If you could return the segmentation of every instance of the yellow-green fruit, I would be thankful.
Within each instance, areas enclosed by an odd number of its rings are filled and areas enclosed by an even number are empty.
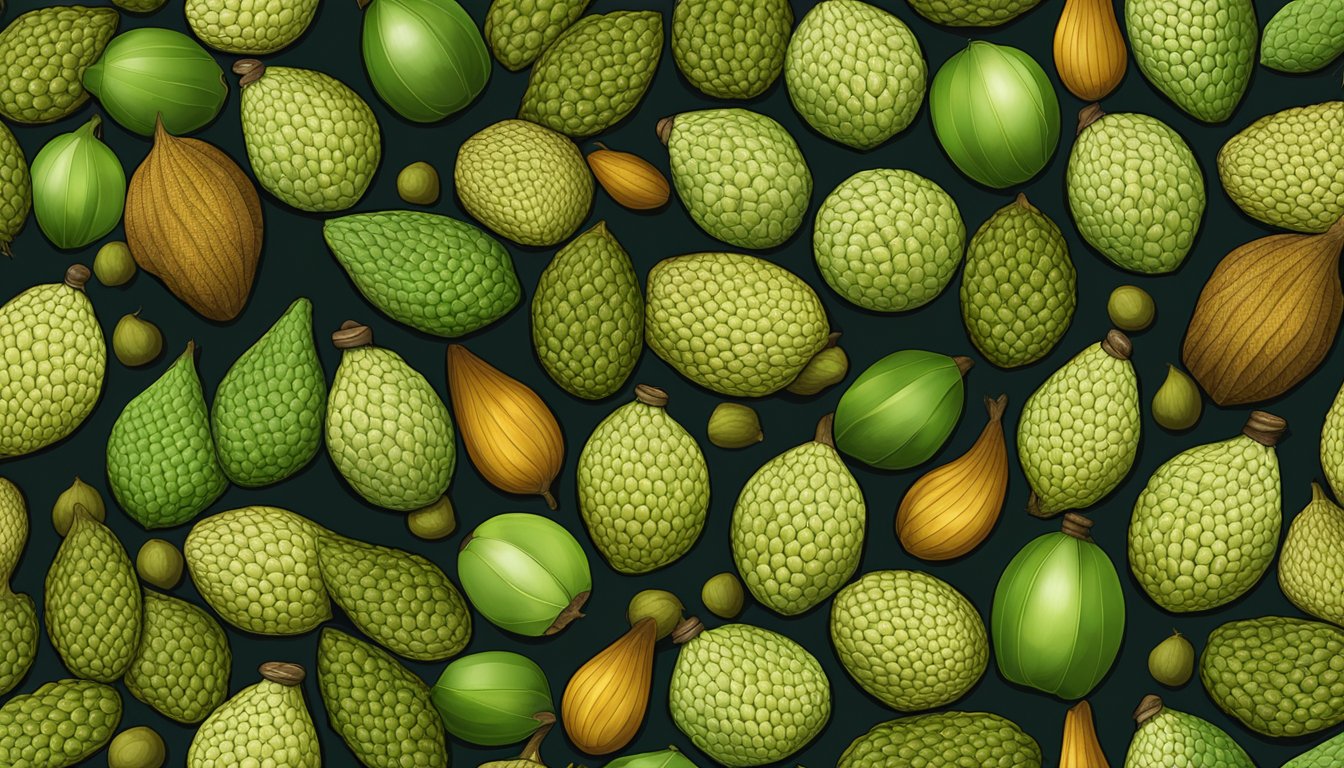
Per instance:
[[[318,736],[304,700],[301,684],[305,674],[303,668],[296,664],[268,662],[260,666],[262,681],[240,691],[212,713],[195,733],[186,756],[186,768],[220,768],[224,766],[245,766],[299,768],[320,768],[322,760]]]
[[[75,506],[82,506],[88,515],[99,522],[104,522],[106,515],[105,504],[102,495],[94,488],[76,476],[71,486],[60,494],[53,506],[52,513],[53,525],[60,536],[65,537],[73,520]]]
[[[1171,768],[1176,765],[1191,768],[1255,768],[1255,764],[1240,746],[1224,731],[1211,723],[1193,715],[1165,708],[1159,697],[1150,695],[1144,698],[1134,715],[1138,728],[1131,741],[1123,768]]]
[[[131,694],[163,715],[178,722],[190,724],[202,721],[227,698],[232,656],[223,628],[203,609],[174,597],[147,590],[144,594],[144,631],[136,654],[123,679]]]
[[[580,17],[589,4],[589,0],[493,0],[486,13],[483,34],[495,58],[508,70],[517,71],[531,64],[567,29]]]
[[[923,17],[938,24],[959,27],[991,27],[1003,24],[1030,10],[1038,4],[1041,0],[910,0],[911,7]]]
[[[1292,519],[1279,556],[1278,579],[1284,595],[1297,607],[1310,615],[1344,626],[1344,595],[1337,585],[1344,583],[1344,510],[1331,501],[1318,484],[1312,483],[1312,500]]]
[[[10,243],[23,227],[32,204],[32,188],[29,168],[21,146],[8,127],[0,123],[0,255],[11,255]]]
[[[25,546],[29,532],[28,513],[26,503],[18,487],[4,478],[0,478],[0,627],[5,628],[0,634],[0,695],[8,693],[24,678],[36,657],[40,627],[32,598],[25,594],[16,594],[11,590],[10,579]]]
[[[1308,73],[1324,68],[1344,53],[1344,6],[1332,0],[1291,0],[1265,26],[1262,38],[1260,60],[1267,67],[1288,73]]]
[[[711,414],[707,426],[707,437],[712,444],[721,448],[730,449],[747,447],[764,440],[759,419],[754,409],[748,406],[736,403],[720,403]]]
[[[1195,651],[1191,642],[1177,631],[1153,648],[1148,657],[1148,668],[1155,681],[1170,687],[1179,687],[1187,683],[1193,674],[1195,659]]]
[[[130,281],[136,272],[136,264],[126,243],[122,241],[111,241],[102,246],[98,251],[93,262],[93,271],[100,282],[109,287],[121,286]]]
[[[80,764],[104,746],[112,737],[122,716],[122,702],[115,688],[89,680],[66,679],[44,684],[32,693],[16,696],[0,707],[0,765],[29,768],[68,768]]]
[[[453,506],[451,500],[445,495],[438,500],[407,515],[407,525],[413,535],[426,540],[436,540],[448,537],[456,530],[457,523]]]
[[[156,538],[147,540],[142,546],[136,557],[136,567],[141,579],[147,583],[165,590],[172,589],[180,582],[185,562],[180,551],[170,542]]]
[[[185,6],[187,22],[196,36],[208,46],[229,53],[258,55],[275,52],[289,45],[299,38],[309,25],[318,7],[318,0],[187,0]]]
[[[18,17],[0,32],[0,116],[19,123],[48,123],[70,115],[89,98],[81,83],[83,72],[98,59],[117,28],[119,16],[113,8],[92,8],[76,5],[59,5],[28,12]]]
[[[877,725],[853,741],[841,756],[836,768],[941,768],[955,766],[974,766],[978,768],[1042,768],[1040,745],[1014,723],[998,715],[982,712],[941,712],[894,719]],[[1088,763],[1065,763],[1070,768]]]
[[[1155,316],[1156,307],[1151,295],[1138,286],[1123,285],[1114,289],[1108,298],[1107,311],[1113,325],[1125,331],[1143,331],[1151,325]]]
[[[1151,412],[1154,419],[1163,428],[1173,431],[1179,431],[1188,429],[1197,423],[1202,413],[1202,397],[1197,385],[1190,376],[1172,365],[1168,365],[1168,374],[1162,385],[1154,395],[1151,406]]]
[[[122,316],[114,330],[112,344],[114,353],[121,363],[129,367],[136,367],[145,365],[156,359],[163,349],[163,336],[158,327],[151,322],[141,319],[138,312]]]
[[[1344,387],[1342,385],[1326,415],[1322,431],[1320,447],[1320,459],[1323,470],[1332,491],[1337,499],[1344,498]]]
[[[1249,216],[1276,227],[1306,233],[1325,233],[1344,213],[1344,101],[1330,101],[1319,104],[1288,109],[1259,119],[1230,139],[1219,152],[1217,159],[1219,177],[1228,196]]]
[[[419,205],[430,205],[437,201],[440,193],[440,184],[437,172],[431,164],[420,161],[408,165],[400,171],[397,177],[397,190],[401,199],[408,203]]]
[[[1336,768],[1344,762],[1344,733],[1333,737],[1300,754],[1296,757],[1284,764],[1281,768]]]
[[[717,574],[706,581],[702,587],[701,598],[707,609],[720,618],[731,619],[740,614],[744,606],[745,594],[742,584],[735,574],[725,572]]]
[[[807,396],[814,395],[842,381],[847,374],[849,365],[848,358],[844,350],[836,346],[828,346],[814,356],[793,381],[789,383],[785,389],[792,394]],[[832,333],[830,342],[834,341],[838,334]]]
[[[673,7],[671,34],[671,50],[676,66],[691,85],[710,96],[722,99],[751,99],[763,93],[781,74],[794,20],[791,4],[786,0],[739,0],[733,3],[724,3],[719,0],[678,0]]]
[[[157,10],[163,6],[166,0],[113,0],[113,4],[125,10],[135,13],[149,13]]]
[[[121,732],[114,737],[108,748],[108,768],[160,768],[166,760],[166,746],[158,733],[146,726],[138,726]]]
[[[1134,58],[1145,78],[1183,110],[1201,121],[1212,123],[1223,122],[1231,117],[1248,88],[1255,65],[1259,32],[1253,0],[1126,0],[1124,9],[1128,37]]]
[[[652,618],[655,622],[657,630],[657,639],[661,639],[669,635],[682,620],[684,607],[679,599],[670,592],[658,589],[648,589],[638,593],[631,599],[626,612],[627,621],[632,627],[645,618]]]

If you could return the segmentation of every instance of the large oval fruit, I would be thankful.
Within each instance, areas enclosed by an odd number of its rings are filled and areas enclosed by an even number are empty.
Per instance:
[[[449,733],[458,739],[485,746],[499,746],[519,742],[555,720],[551,690],[544,671],[527,657],[507,651],[487,651],[459,658],[445,668],[431,691],[431,698]]]
[[[924,462],[933,456],[951,433],[961,414],[964,402],[962,378],[974,363],[967,357],[955,357],[919,350],[905,350],[890,354],[875,363],[860,375],[841,397],[835,416],[835,441],[839,450],[872,466],[885,469],[906,469]]]
[[[464,541],[458,559],[458,574],[464,590],[475,608],[488,620],[500,627],[519,634],[534,637],[555,635],[584,614],[581,610],[592,588],[592,578],[587,558],[581,546],[567,530],[548,518],[525,513],[506,513],[491,518],[480,525]]]
[[[52,138],[34,157],[31,167],[33,212],[44,235],[58,248],[67,249],[81,248],[101,238],[115,228],[122,216],[126,193],[126,178],[120,162],[113,150],[101,141],[101,118],[95,115],[79,129]]]
[[[131,30],[113,39],[100,59],[83,74],[82,83],[118,124],[143,136],[154,135],[156,119],[161,120],[168,131],[175,134],[191,133],[210,123],[223,106],[229,92],[221,68],[211,55],[189,37],[173,30],[152,27]]]
[[[400,115],[415,122],[434,122],[465,108],[484,88],[489,77],[491,63],[483,38],[470,17],[454,0],[361,0],[360,6],[365,8],[362,42],[362,50],[369,77],[380,97]]]

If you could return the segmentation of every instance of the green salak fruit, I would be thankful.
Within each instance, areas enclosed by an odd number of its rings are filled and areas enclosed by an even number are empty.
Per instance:
[[[379,165],[381,154],[381,132],[375,115],[360,95],[338,80],[318,71],[280,66],[267,67],[255,59],[244,59],[233,64],[233,71],[240,76],[240,111],[243,135],[251,168],[261,186],[280,200],[300,210],[311,212],[334,212],[350,208],[362,197]]]
[[[938,24],[960,27],[991,27],[1003,24],[1034,8],[1042,0],[910,0],[911,7],[923,17]]]
[[[1126,26],[1131,49],[1140,70],[1150,83],[1191,116],[1208,123],[1220,123],[1230,118],[1247,90],[1255,64],[1259,32],[1253,0],[1126,0],[1124,5]]]
[[[742,248],[764,249],[779,246],[792,236],[803,222],[812,192],[812,176],[802,152],[788,130],[766,115],[735,107],[687,112],[660,120],[657,125],[658,138],[668,147],[673,186],[692,219],[712,237]]]
[[[1149,596],[1162,608],[1175,612],[1202,611],[1227,604],[1252,588],[1268,569],[1277,548],[1282,519],[1279,465],[1274,448],[1287,426],[1283,419],[1261,411],[1253,411],[1240,435],[1229,440],[1197,446],[1180,453],[1157,468],[1134,504],[1129,531],[1128,557],[1133,575]]]
[[[362,35],[362,52],[366,70],[378,95],[397,113],[408,120],[423,123],[435,122],[467,107],[485,87],[489,77],[491,64],[484,41],[472,17],[455,0],[364,0],[358,4],[364,12]]]
[[[71,114],[89,98],[81,83],[83,72],[98,59],[116,31],[120,15],[113,8],[58,5],[28,12],[18,17],[0,32],[0,115],[15,122],[28,124],[53,122]]]
[[[323,581],[330,596],[358,629],[393,652],[417,661],[441,661],[459,653],[470,639],[472,628],[471,617],[462,595],[438,566],[422,556],[401,550],[357,541],[328,533],[318,538],[318,561]]]
[[[43,234],[57,247],[63,249],[78,249],[97,241],[113,230],[122,219],[127,186],[124,170],[114,151],[101,141],[101,117],[95,115],[77,129],[57,136],[46,143],[34,158],[30,169],[32,185],[32,205],[34,216]]]
[[[1153,694],[1144,697],[1134,715],[1138,727],[1130,743],[1123,768],[1171,768],[1175,766],[1187,766],[1191,768],[1255,768],[1255,764],[1240,746],[1224,731],[1211,723],[1196,716],[1164,707],[1162,700]]]
[[[1079,132],[1067,165],[1066,180],[1069,207],[1080,233],[1089,244],[1118,267],[1139,273],[1162,274],[1172,272],[1183,263],[1199,231],[1207,201],[1202,172],[1190,147],[1175,131],[1155,117],[1134,113],[1106,114],[1095,104],[1080,112]]]
[[[841,756],[835,768],[945,768],[949,766],[974,766],[978,768],[1040,768],[1042,764],[1041,750],[1037,742],[1011,721],[992,713],[951,711],[905,717],[880,723],[852,742]]]
[[[635,400],[614,410],[592,431],[578,459],[576,482],[581,515],[598,551],[617,572],[633,575],[649,572],[678,560],[695,544],[703,529],[709,507],[710,485],[706,461],[695,439],[666,411],[667,392],[641,383],[635,387]]]
[[[193,582],[203,598],[227,623],[248,632],[271,636],[304,634],[331,618],[330,601],[319,569],[317,538],[326,532],[318,525],[294,513],[276,507],[254,506],[222,512],[195,523],[185,541],[182,552]]]
[[[320,0],[185,0],[186,19],[194,34],[208,46],[227,53],[258,55],[272,53],[290,45],[302,35],[314,17]]]
[[[28,165],[22,148],[8,127],[0,123],[0,255],[11,256],[10,244],[23,227],[32,204],[32,186]]]
[[[833,415],[826,415],[819,422],[814,439],[770,459],[748,479],[735,504],[729,531],[734,560],[745,586],[760,603],[781,614],[790,616],[804,613],[829,598],[854,574],[862,554],[866,521],[866,506],[862,491],[835,448],[832,433]]]
[[[697,618],[684,621],[673,633],[673,639],[681,648],[670,680],[669,706],[674,723],[703,753],[727,768],[744,768],[782,761],[808,744],[825,726],[831,715],[831,690],[826,673],[813,655],[789,638],[765,629],[743,624],[730,624],[706,631]]]
[[[671,51],[677,68],[691,85],[707,95],[722,99],[751,99],[763,93],[781,74],[794,19],[791,4],[786,0],[742,0],[729,4],[716,0],[678,0],[673,7],[671,34]]]
[[[1339,673],[1344,663],[1344,631],[1334,625],[1297,618],[1270,616],[1227,622],[1211,632],[1200,660],[1200,679],[1210,697],[1223,711],[1258,733],[1277,738],[1301,736],[1330,728],[1344,720],[1344,677]]]
[[[309,463],[320,448],[327,385],[314,342],[312,328],[312,303],[306,298],[297,298],[273,325],[232,364],[216,390],[211,412],[211,424],[219,460],[225,474],[236,484],[251,488],[273,484],[292,476]]]
[[[544,246],[555,245],[575,232],[586,217],[592,203],[594,188],[593,178],[577,146],[563,134],[525,120],[510,119],[491,124],[467,139],[458,150],[454,174],[458,197],[465,211],[495,232],[523,245]]]
[[[79,764],[99,750],[112,739],[122,715],[122,701],[115,688],[97,682],[75,679],[65,679],[44,684],[32,693],[16,696],[0,707],[0,765],[30,768],[68,768]]]
[[[1242,211],[1256,219],[1279,228],[1308,233],[1326,232],[1344,213],[1344,101],[1330,101],[1319,104],[1289,109],[1260,118],[1228,141],[1219,152],[1217,158],[1219,177],[1226,192]]]
[[[149,529],[177,526],[192,519],[222,495],[229,483],[218,461],[210,429],[210,418],[194,359],[194,342],[189,342],[184,352],[161,377],[130,401],[113,424],[106,445],[107,473],[110,488],[121,507],[142,526]]]
[[[1294,0],[1285,5],[1265,26],[1261,43],[1260,62],[1269,68],[1290,73],[1306,73],[1321,70],[1344,53],[1344,6],[1332,0]]]
[[[860,0],[825,0],[817,4],[803,17],[788,44],[783,75],[792,105],[812,128],[830,139],[857,149],[872,149],[911,125],[923,102],[927,84],[927,67],[918,41],[905,23],[890,13]]]
[[[589,4],[589,0],[492,0],[485,17],[484,30],[485,39],[496,59],[509,71],[518,71],[533,63],[565,30],[577,20]]]
[[[153,136],[159,119],[167,131],[176,136],[192,133],[208,125],[222,109],[229,92],[222,70],[213,57],[190,37],[174,30],[153,27],[129,30],[113,39],[97,62],[85,71],[82,82],[111,118],[122,127],[144,136]]]
[[[699,253],[667,258],[649,270],[646,294],[645,335],[650,349],[682,375],[708,389],[728,396],[757,397],[774,393],[790,384],[816,354],[827,346],[830,330],[824,307],[813,289],[798,276],[771,262],[756,257],[729,253]]]
[[[1018,456],[1032,491],[1027,510],[1038,517],[1050,517],[1065,511],[1089,507],[1114,490],[1129,472],[1137,453],[1141,427],[1141,417],[1136,373],[1129,359],[1133,348],[1127,336],[1113,329],[1103,341],[1089,346],[1055,372],[1027,399],[1020,418],[1017,436]]]
[[[1318,484],[1311,483],[1312,497],[1308,505],[1293,518],[1279,556],[1278,581],[1285,596],[1302,611],[1316,617],[1344,626],[1344,595],[1337,586],[1344,582],[1344,510],[1332,502]]]
[[[531,338],[537,357],[546,373],[567,392],[586,399],[602,399],[619,390],[635,367],[643,349],[644,327],[644,303],[640,282],[630,258],[602,221],[561,248],[540,276],[531,305]]]
[[[77,508],[70,529],[56,553],[45,579],[45,619],[48,636],[64,664],[77,677],[111,683],[123,675],[134,658],[142,633],[142,602],[141,589],[132,563],[121,543],[110,529]]]
[[[0,306],[0,348],[6,351],[0,362],[0,459],[27,455],[59,441],[73,432],[93,410],[102,391],[107,353],[106,343],[92,305],[83,290],[91,271],[77,263],[66,270],[64,283],[43,284],[29,288]]]
[[[1344,763],[1344,733],[1334,737],[1301,754],[1284,764],[1281,768],[1335,768]]]
[[[324,628],[320,636],[317,653],[317,677],[320,694],[332,726],[361,764],[370,768],[448,768],[449,760],[442,722],[431,700],[429,687],[387,652],[338,630]]]
[[[984,674],[989,656],[989,642],[984,623],[974,606],[952,586],[928,573],[900,570],[871,571],[837,594],[830,614],[830,636],[843,667],[866,692],[898,711],[917,711],[943,706],[964,696]]]
[[[968,245],[960,293],[961,313],[968,335],[977,350],[996,366],[1012,369],[1041,360],[1055,347],[1070,326],[1077,304],[1077,279],[1067,242],[1056,223],[1029,202],[1024,194],[1019,194],[1015,202],[999,210],[978,229]]]
[[[617,124],[635,109],[651,82],[660,59],[663,41],[662,14],[655,11],[617,11],[585,16],[571,26],[543,52],[534,65],[517,116],[576,138],[592,136]]]
[[[146,589],[143,594],[144,626],[139,648],[123,680],[131,694],[161,714],[175,721],[189,724],[201,722],[227,699],[231,667],[231,651],[223,628],[203,609],[177,598]]]
[[[815,216],[812,244],[813,255],[823,279],[840,295],[857,306],[878,312],[900,312],[920,307],[936,298],[953,278],[965,248],[966,228],[955,201],[936,183],[908,170],[870,169],[851,175],[826,197]],[[826,0],[824,5],[842,0]]]
[[[496,321],[516,306],[520,298],[520,288],[512,260],[502,244],[474,225],[445,216],[426,212],[402,210],[354,214],[327,220],[323,225],[323,236],[332,253],[365,298],[387,316],[423,332],[453,338],[475,331]]]
[[[33,599],[25,594],[16,594],[11,590],[10,580],[27,541],[29,530],[27,506],[20,490],[9,480],[0,477],[0,626],[6,629],[0,636],[0,696],[8,693],[24,678],[36,657],[40,629]]]
[[[412,511],[431,504],[444,494],[452,478],[456,458],[453,425],[446,405],[428,381],[393,351],[374,346],[372,330],[349,320],[331,336],[334,344],[343,354],[331,386],[326,413],[326,440],[328,453],[340,474],[362,498],[374,505],[397,511]]]
[[[868,367],[849,387],[841,397],[835,413],[836,444],[841,451],[871,466],[886,469],[907,469],[930,459],[942,446],[955,428],[964,407],[964,377],[973,364],[972,359],[962,356],[953,357],[923,350],[901,350],[885,356]]]
[[[219,768],[223,766],[284,766],[288,768],[320,768],[322,761],[319,740],[313,722],[305,704],[301,686],[305,673],[301,665],[268,661],[260,666],[261,681],[240,691],[211,714],[198,730],[192,740],[186,756],[186,768]]]

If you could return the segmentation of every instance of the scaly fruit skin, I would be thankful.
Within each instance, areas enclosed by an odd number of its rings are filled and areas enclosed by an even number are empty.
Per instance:
[[[217,50],[229,53],[259,55],[275,52],[290,45],[300,37],[310,24],[316,12],[319,0],[206,0],[188,0],[185,4],[186,19],[194,34],[207,45]]]
[[[1344,763],[1344,733],[1334,737],[1301,754],[1284,764],[1281,768],[1335,768]]]
[[[888,570],[870,572],[840,592],[833,603],[830,620],[830,634],[838,656],[846,670],[863,689],[897,711],[915,711],[943,706],[963,696],[982,676],[988,663],[989,643],[985,626],[974,606],[952,586],[928,574],[914,571]]]
[[[1344,596],[1337,586],[1344,582],[1344,509],[1331,502],[1319,485],[1312,483],[1312,500],[1293,519],[1281,549],[1278,568],[1278,580],[1284,595],[1297,607],[1310,615],[1344,626]]]
[[[191,520],[223,494],[229,482],[220,465],[210,433],[210,418],[194,360],[194,344],[189,343],[186,350],[159,379],[129,402],[113,425],[106,446],[108,485],[125,512],[147,529],[171,527]]]
[[[1344,385],[1342,385],[1326,415],[1322,430],[1320,448],[1320,460],[1322,468],[1336,499],[1344,499]]]
[[[0,255],[8,255],[10,251],[9,245],[23,227],[31,206],[32,190],[28,165],[21,146],[7,126],[0,124]]]
[[[317,673],[319,689],[333,728],[342,738],[362,765],[372,768],[448,768],[449,759],[442,722],[431,700],[429,687],[388,653],[342,632],[330,628],[322,630],[317,651]]]
[[[518,71],[533,63],[554,41],[580,17],[589,4],[589,0],[492,0],[486,15],[484,26],[484,36],[496,59],[509,71]]]
[[[1227,713],[1255,732],[1276,738],[1300,736],[1333,727],[1344,719],[1344,631],[1333,625],[1296,618],[1272,616],[1229,622],[1211,632],[1200,660],[1200,678],[1211,699]]]
[[[1248,87],[1255,63],[1259,29],[1252,0],[1125,0],[1125,18],[1129,42],[1137,64],[1150,83],[1191,116],[1208,123],[1220,123],[1231,117]]]
[[[755,397],[771,394],[787,386],[828,342],[829,326],[823,305],[810,286],[794,274],[770,262],[755,257],[728,253],[700,253],[664,259],[649,271],[646,295],[645,332],[647,344],[656,354],[684,376],[713,391],[730,396]]]
[[[700,749],[717,762],[729,768],[745,768],[781,761],[810,742],[825,726],[831,714],[830,682],[817,660],[799,644],[777,633],[745,624],[730,624],[700,633],[682,646],[670,681],[669,705],[675,725]]]
[[[960,294],[962,318],[972,343],[992,364],[1006,369],[1033,363],[1049,354],[1071,325],[1077,302],[1076,272],[1066,241],[1057,224],[1027,201],[1025,195],[1019,195],[1016,202],[997,211],[973,236],[968,247]]]
[[[860,0],[825,0],[808,11],[792,35],[787,50],[784,73],[791,103],[808,124],[828,138],[857,149],[872,149],[911,125],[922,105],[927,85],[927,67],[919,43],[909,28],[898,17]]]
[[[1188,768],[1255,768],[1254,763],[1241,747],[1224,731],[1211,723],[1193,715],[1161,707],[1156,714],[1142,720],[1129,746],[1123,768],[1171,768],[1176,765]]]
[[[938,296],[954,276],[966,243],[966,228],[955,201],[935,182],[907,170],[875,169],[858,172],[836,187],[821,205],[814,220],[813,255],[823,278],[836,292],[855,305],[872,311],[899,312],[920,307]]]
[[[97,60],[116,31],[120,17],[115,9],[60,5],[32,11],[19,16],[0,33],[0,116],[19,123],[48,123],[70,115],[89,98],[81,82],[83,72]]]
[[[617,392],[635,368],[643,348],[644,326],[644,303],[639,279],[629,256],[602,221],[595,226],[560,249],[541,275],[531,305],[531,338],[538,358],[547,374],[567,392],[586,399],[601,399]]]
[[[0,476],[0,587],[7,587],[11,577],[21,557],[29,535],[29,525],[27,505],[20,489],[11,481]]]
[[[836,768],[945,768],[949,766],[975,766],[979,768],[1041,768],[1042,760],[1040,746],[1014,723],[996,714],[981,712],[958,712],[954,711],[912,716],[880,723],[852,742],[841,756]]]
[[[578,20],[545,50],[535,64],[519,110],[520,117],[576,138],[590,137],[618,123],[635,109],[653,79],[662,52],[663,26],[661,13],[653,11],[618,11],[610,13],[589,15]]]
[[[1344,213],[1344,101],[1331,101],[1314,105],[1294,108],[1260,118],[1228,141],[1219,152],[1217,160],[1220,180],[1229,197],[1249,216],[1276,227],[1307,233],[1325,233]]]
[[[927,19],[936,23],[957,27],[991,27],[1001,25],[1034,8],[1042,0],[910,0],[910,4],[914,10]]]
[[[1294,0],[1283,7],[1266,25],[1262,36],[1260,62],[1267,67],[1289,73],[1307,73],[1322,69],[1344,53],[1344,6],[1330,0]]]
[[[576,482],[581,515],[598,551],[616,571],[626,574],[642,574],[672,563],[688,552],[702,533],[709,506],[710,485],[707,464],[696,440],[665,410],[667,395],[661,390],[643,385],[636,386],[636,400],[617,408],[595,427],[578,459]]]
[[[4,478],[0,478],[0,627],[5,628],[0,634],[0,696],[8,693],[23,679],[36,657],[40,627],[33,600],[28,595],[12,593],[9,581],[26,544],[29,530],[27,505],[18,487]]]
[[[1156,118],[1136,113],[1103,114],[1080,131],[1069,159],[1066,178],[1070,210],[1083,238],[1115,265],[1131,271],[1148,274],[1166,274],[1180,267],[1194,242],[1205,212],[1206,196],[1203,175],[1191,149],[1175,131]],[[1092,106],[1079,122],[1085,122],[1101,110]]]
[[[236,360],[217,387],[211,413],[211,426],[221,467],[230,480],[243,487],[259,487],[276,483],[293,475],[309,463],[320,448],[323,412],[326,398],[326,381],[313,339],[311,301],[299,297],[268,331]]]
[[[303,676],[302,668],[289,664],[262,664],[263,681],[240,691],[219,708],[202,724],[193,738],[186,756],[186,768],[221,768],[225,766],[268,768],[320,768],[322,761],[318,737],[299,684]],[[276,668],[280,668],[278,675],[269,672]]]
[[[32,693],[13,697],[0,708],[0,764],[28,768],[69,768],[83,762],[111,740],[121,719],[122,703],[116,689],[100,683],[75,679],[66,679],[44,684]]]
[[[812,192],[812,176],[802,152],[788,131],[770,117],[744,109],[730,108],[686,112],[659,122],[658,133],[668,148],[673,183],[679,197],[692,219],[711,236],[741,248],[766,249],[783,244],[801,226]]]
[[[673,7],[671,35],[671,51],[677,67],[690,84],[709,96],[722,99],[751,99],[763,93],[781,74],[794,20],[789,0],[743,0],[730,4],[715,0],[678,0]]]
[[[143,592],[144,627],[140,645],[124,679],[131,694],[165,716],[179,722],[190,724],[202,721],[227,699],[232,657],[225,631],[206,611],[188,602],[150,590]]]
[[[80,508],[76,509],[72,524],[54,558],[45,578],[45,618],[48,635],[66,667],[76,676],[101,682],[112,682],[123,675],[134,658],[142,633],[142,597],[134,566],[115,534],[100,522],[92,518]]]

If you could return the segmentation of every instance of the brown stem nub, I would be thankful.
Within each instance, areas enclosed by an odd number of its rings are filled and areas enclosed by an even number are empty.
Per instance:
[[[1090,530],[1094,523],[1088,518],[1080,514],[1069,512],[1064,515],[1062,526],[1062,531],[1066,534],[1083,541],[1092,541],[1090,533]]]
[[[610,151],[609,148],[602,142],[598,141],[594,142],[594,146],[596,146],[599,150]]]
[[[1099,103],[1092,103],[1081,110],[1078,117],[1077,134],[1081,134],[1085,129],[1098,120],[1107,114],[1103,111]]]
[[[372,0],[356,0],[357,5],[360,11],[365,10]]]
[[[965,376],[970,369],[974,367],[974,361],[970,358],[966,356],[956,356],[952,357],[960,372],[961,376]]]
[[[1119,330],[1111,329],[1101,343],[1102,349],[1113,357],[1122,360],[1129,360],[1132,354],[1133,348],[1132,343],[1128,337]]]
[[[1313,503],[1319,501],[1325,500],[1326,496],[1321,486],[1318,482],[1311,482],[1311,490],[1312,494],[1311,501]]]
[[[675,116],[669,116],[661,119],[657,122],[655,130],[660,142],[664,145],[668,144],[675,119]]]
[[[814,442],[818,442],[833,448],[835,447],[833,433],[834,412],[825,415],[820,419],[817,425],[814,438]]]
[[[678,645],[683,645],[701,634],[705,628],[702,622],[696,616],[691,616],[680,621],[673,630],[670,636],[673,642]]]
[[[1046,512],[1041,507],[1040,500],[1035,491],[1031,491],[1027,504],[1027,510],[1029,514],[1035,517],[1043,519],[1048,519],[1056,516],[1057,512]]]
[[[984,402],[987,410],[989,423],[1001,421],[1006,409],[1007,401],[1007,397],[1005,393],[995,398],[985,397]]]
[[[373,334],[370,328],[351,320],[346,320],[337,331],[332,333],[331,338],[333,345],[340,350],[344,350],[373,345]]]
[[[1282,438],[1287,427],[1287,423],[1285,419],[1264,411],[1254,410],[1250,415],[1242,431],[1244,435],[1248,436],[1260,444],[1271,447],[1276,445]]]
[[[1133,714],[1133,718],[1139,726],[1142,726],[1146,721],[1160,713],[1164,707],[1161,698],[1155,695],[1149,694],[1143,698]]]
[[[552,624],[545,630],[544,635],[549,636],[559,633],[575,620],[586,616],[581,610],[590,595],[590,591],[584,591],[577,595],[556,618]]]
[[[635,395],[637,400],[643,404],[659,408],[664,408],[667,404],[669,399],[666,391],[660,388],[644,384],[638,384],[635,389]]]
[[[474,532],[467,534],[459,544],[459,552],[464,551],[472,540],[474,539]]]
[[[828,336],[825,344],[822,349],[829,349],[835,347],[842,335],[842,333],[838,331],[833,331]]]
[[[549,509],[554,510],[558,509],[558,503],[556,499],[549,488],[541,490],[540,494],[546,503]]]
[[[1344,216],[1341,216],[1324,234],[1327,236],[1337,240],[1344,239]]]
[[[1015,200],[1015,204],[1020,207],[1028,210],[1034,212],[1038,210],[1029,200],[1025,193],[1019,193]]]
[[[233,64],[232,71],[240,77],[239,83],[240,87],[245,87],[250,85],[258,80],[264,75],[265,69],[265,65],[260,61],[256,59],[240,59]]]
[[[550,712],[540,712],[533,715],[533,719],[539,723],[538,727],[532,734],[519,757],[520,760],[526,760],[541,764],[540,748],[543,741],[552,729],[556,721],[555,715]]]
[[[66,270],[64,278],[64,284],[72,288],[79,290],[83,290],[91,275],[90,269],[86,266],[82,264],[73,264]]]
[[[260,665],[259,671],[263,678],[269,681],[288,686],[298,686],[305,679],[306,673],[303,667],[295,663],[281,662],[267,662]]]

